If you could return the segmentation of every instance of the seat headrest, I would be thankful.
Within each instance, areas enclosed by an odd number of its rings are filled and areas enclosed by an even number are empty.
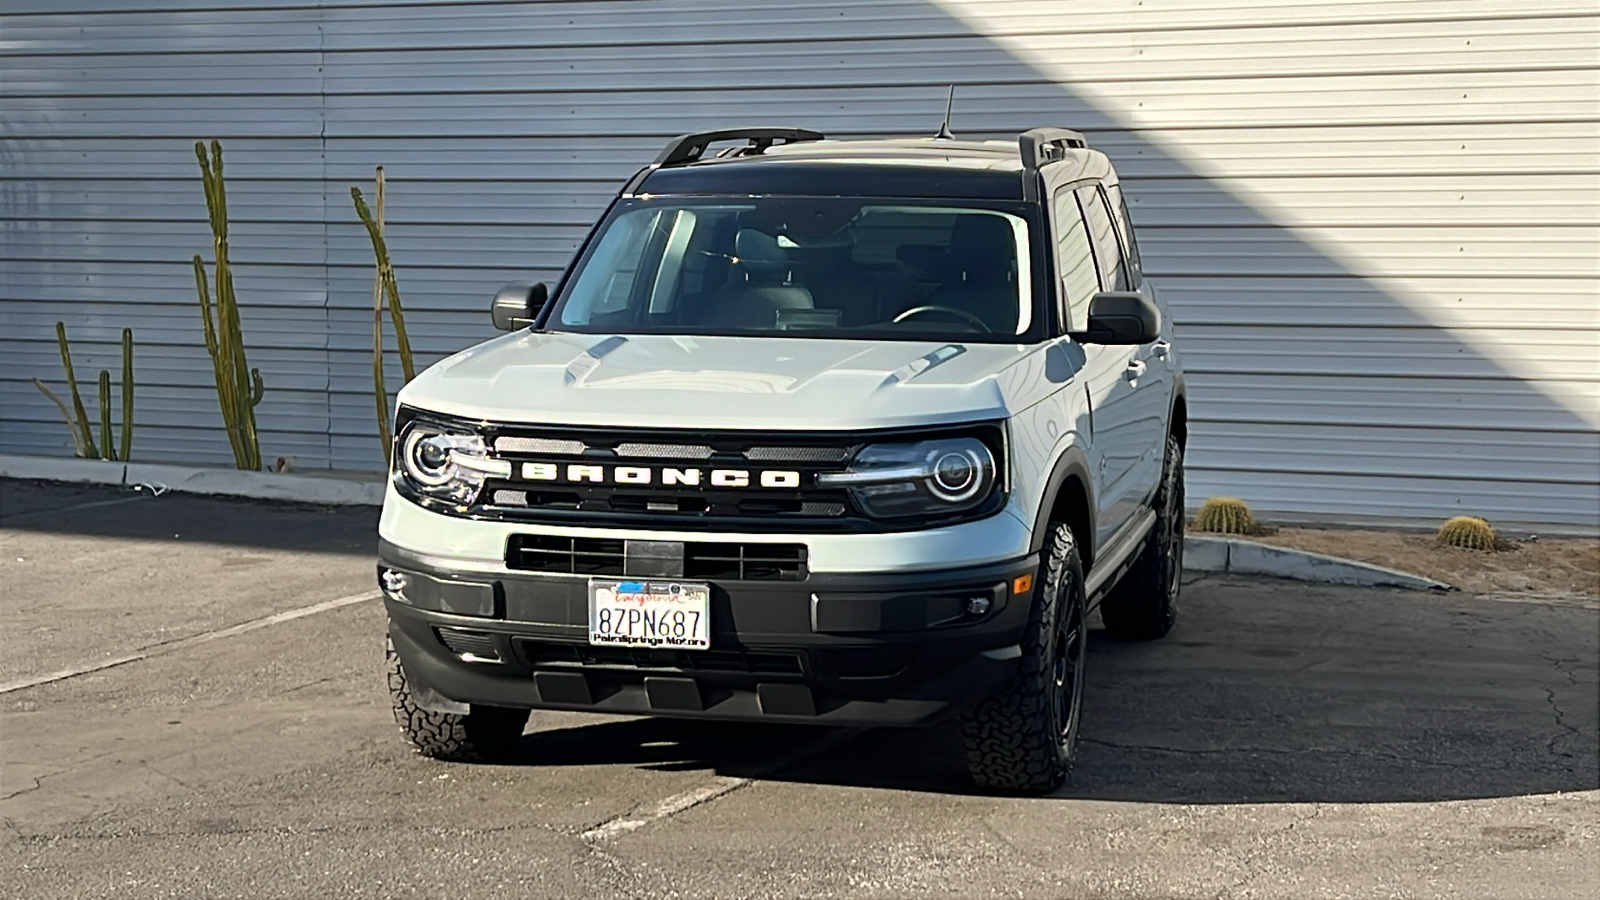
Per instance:
[[[736,233],[734,244],[735,254],[742,265],[753,274],[771,275],[784,273],[789,265],[788,255],[784,248],[779,245],[777,238],[755,229],[743,228]]]

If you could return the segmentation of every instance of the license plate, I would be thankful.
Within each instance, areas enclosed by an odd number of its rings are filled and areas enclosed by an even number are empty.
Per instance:
[[[589,640],[592,645],[621,646],[668,649],[709,649],[709,585],[674,581],[594,580],[589,583]]]

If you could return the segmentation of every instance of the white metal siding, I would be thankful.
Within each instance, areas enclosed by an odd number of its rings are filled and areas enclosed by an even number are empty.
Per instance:
[[[378,465],[370,390],[371,251],[347,195],[382,163],[390,177],[389,235],[414,344],[430,360],[489,334],[484,307],[494,288],[516,277],[554,278],[620,181],[679,131],[753,121],[804,124],[836,135],[933,132],[948,82],[959,84],[954,125],[961,136],[1004,136],[1041,123],[1080,128],[1118,164],[1142,239],[1147,266],[1175,307],[1192,393],[1190,495],[1241,495],[1263,510],[1392,517],[1477,513],[1496,519],[1595,526],[1600,513],[1600,25],[1594,0],[1080,0],[1071,4],[1020,0],[509,2],[369,0],[8,0],[0,20],[0,452],[70,453],[63,423],[26,378],[60,379],[51,325],[66,320],[83,377],[116,364],[118,329],[131,324],[138,338],[137,458],[227,462],[187,257],[210,249],[191,141],[216,136],[225,141],[238,287],[251,363],[264,371],[263,457],[294,455],[301,467],[372,468]]]

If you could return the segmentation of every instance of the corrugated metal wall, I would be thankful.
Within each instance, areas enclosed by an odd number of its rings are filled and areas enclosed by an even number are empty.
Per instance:
[[[237,279],[252,362],[264,371],[263,456],[296,456],[299,468],[379,466],[370,391],[371,253],[347,194],[383,163],[390,178],[389,234],[414,343],[429,360],[488,335],[485,302],[499,283],[527,275],[552,280],[618,183],[674,132],[747,121],[803,123],[834,134],[933,133],[948,82],[960,84],[954,126],[962,136],[1002,136],[1042,123],[1081,128],[1118,163],[1144,240],[1146,263],[1175,305],[1193,392],[1191,495],[1237,494],[1266,510],[1398,517],[1472,511],[1495,519],[1594,525],[1600,514],[1600,23],[1593,0],[1080,0],[1071,4],[1004,0],[515,2],[359,0],[8,0],[0,17],[0,453],[69,454],[65,425],[26,379],[60,380],[52,322],[66,320],[81,373],[115,366],[119,327],[132,324],[139,340],[136,458],[228,462],[187,259],[210,248],[191,141],[218,136],[226,143]]]

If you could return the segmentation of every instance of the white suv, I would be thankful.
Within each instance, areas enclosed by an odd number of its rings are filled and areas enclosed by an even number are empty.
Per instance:
[[[380,523],[379,575],[389,618],[389,680],[398,720],[421,752],[445,759],[496,757],[513,749],[533,708],[831,725],[917,725],[961,715],[972,777],[989,789],[1050,791],[1069,775],[1079,731],[1088,614],[1097,603],[1112,635],[1153,639],[1173,626],[1181,567],[1186,410],[1182,374],[1159,298],[1144,277],[1115,171],[1078,133],[1041,127],[1010,143],[933,140],[832,141],[800,128],[750,128],[682,136],[624,186],[557,287],[510,285],[493,300],[493,320],[510,334],[458,353],[430,368],[401,391],[391,477]]]

